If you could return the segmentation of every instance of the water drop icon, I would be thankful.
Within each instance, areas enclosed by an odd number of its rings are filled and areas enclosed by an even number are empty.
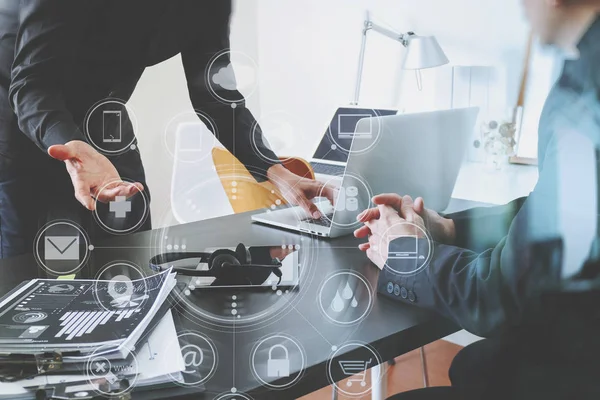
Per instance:
[[[350,304],[352,308],[356,308],[358,306],[358,302],[356,298],[357,297],[353,297],[351,302]]]
[[[353,297],[353,293],[354,294],[348,282],[346,282],[346,284],[342,292],[342,297],[344,300],[348,300]]]
[[[331,309],[335,312],[340,312],[344,310],[344,301],[340,295],[339,291],[337,291],[335,296],[331,304]]]

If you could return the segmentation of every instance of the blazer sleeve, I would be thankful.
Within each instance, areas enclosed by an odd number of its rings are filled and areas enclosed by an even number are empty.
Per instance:
[[[231,63],[229,51],[230,47],[229,28],[232,7],[231,0],[212,1],[209,35],[202,36],[189,48],[181,52],[190,98],[194,108],[206,114],[214,121],[217,132],[213,132],[224,146],[244,164],[257,181],[265,181],[267,169],[280,162],[263,137],[261,129],[252,114],[247,108],[243,95],[238,91]],[[214,77],[218,74],[221,81]],[[207,127],[212,130],[212,126]]]
[[[45,151],[54,144],[63,144],[72,140],[86,140],[83,134],[78,128],[66,106],[62,84],[64,77],[64,69],[68,64],[82,36],[84,25],[91,8],[91,2],[75,0],[30,0],[19,2],[19,27],[16,39],[15,57],[11,73],[11,80],[9,92],[10,103],[17,117],[20,130]]]
[[[507,235],[512,222],[525,202],[528,197],[523,197],[514,200],[504,205],[489,207],[479,207],[444,216],[453,220],[455,225],[456,235],[455,246],[468,249],[479,252],[492,247]]]
[[[475,250],[431,242],[426,239],[418,239],[418,254],[430,256],[429,261],[423,261],[423,268],[416,269],[414,260],[389,259],[379,278],[378,291],[397,300],[434,310],[454,321],[467,330],[481,336],[493,336],[518,325],[522,321],[531,295],[537,292],[541,285],[549,279],[556,279],[557,274],[552,264],[537,261],[556,258],[541,255],[536,244],[558,238],[572,240],[563,236],[559,222],[559,179],[577,179],[581,171],[572,171],[573,177],[558,176],[557,145],[546,153],[543,170],[534,190],[519,208],[513,220],[507,223],[509,227],[505,236],[485,250]],[[415,249],[415,241],[407,238],[398,238],[390,243],[390,254],[407,254]],[[499,221],[504,224],[508,214],[500,207],[498,211],[484,216],[476,223],[481,232],[486,230],[485,221]],[[394,285],[399,285],[412,292],[410,297],[394,296]],[[549,254],[559,249],[551,248],[545,252]],[[570,192],[569,197],[578,195]]]

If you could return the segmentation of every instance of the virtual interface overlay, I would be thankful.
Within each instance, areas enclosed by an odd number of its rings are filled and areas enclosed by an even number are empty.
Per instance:
[[[360,132],[356,132],[356,128],[359,121],[363,119],[382,116],[394,115],[398,112],[395,110],[371,109],[351,108],[339,108],[335,114],[313,157],[316,159],[341,162],[347,162],[353,139],[366,141],[375,140],[377,136],[377,132],[372,132],[373,124],[366,124]]]
[[[131,281],[85,281],[75,280],[62,282],[53,280],[36,280],[23,287],[19,293],[0,307],[0,345],[38,345],[42,347],[63,346],[74,346],[127,338],[147,314],[155,302],[163,285],[166,274],[159,274],[147,278]]]

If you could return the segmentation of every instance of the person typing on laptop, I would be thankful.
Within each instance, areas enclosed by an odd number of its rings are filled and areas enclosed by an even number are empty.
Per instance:
[[[0,258],[10,257],[30,251],[39,223],[60,218],[80,223],[89,230],[90,210],[96,209],[96,200],[102,202],[148,192],[140,154],[130,118],[125,108],[105,111],[100,121],[102,133],[98,138],[86,131],[84,121],[100,104],[128,102],[145,68],[180,54],[192,106],[214,120],[216,127],[210,127],[224,146],[236,156],[259,181],[270,180],[290,202],[299,205],[316,218],[321,217],[318,209],[310,200],[320,193],[332,199],[334,194],[320,182],[295,176],[281,165],[263,138],[260,129],[253,129],[255,120],[238,90],[229,58],[229,23],[233,7],[230,0],[194,1],[144,0],[121,1],[111,0],[36,0],[26,1],[0,0],[0,222]],[[111,149],[108,155],[91,145],[93,141]],[[150,229],[148,218],[138,229]],[[231,104],[221,98],[236,99]],[[216,69],[209,79],[211,65]]]
[[[357,218],[365,224],[354,232],[356,237],[369,239],[358,247],[381,269],[379,288],[384,294],[386,281],[398,281],[412,292],[412,296],[397,296],[397,300],[436,310],[477,335],[494,338],[474,343],[463,350],[454,361],[450,373],[453,386],[436,397],[430,392],[405,396],[409,399],[443,398],[448,399],[476,399],[517,398],[511,390],[516,366],[522,362],[527,347],[533,344],[521,334],[528,321],[527,306],[530,299],[550,277],[550,268],[535,269],[538,254],[533,244],[558,236],[563,242],[562,277],[576,275],[590,254],[590,245],[593,241],[597,214],[596,150],[600,142],[600,0],[523,0],[529,20],[542,42],[562,50],[570,59],[565,62],[562,74],[547,100],[539,125],[539,180],[531,194],[503,206],[469,210],[452,215],[442,216],[426,207],[426,199],[383,193],[372,200],[378,206],[364,212]],[[412,265],[389,254],[400,254],[413,246],[415,237],[419,251],[426,252],[432,247],[433,256],[423,270],[411,272]],[[561,375],[556,384],[549,379],[547,385],[556,389],[553,398],[560,398],[558,388],[569,387],[565,380],[582,383],[581,374],[588,373],[583,366],[575,373]],[[566,368],[560,357],[546,361],[559,368]],[[578,393],[578,384],[573,384],[573,393]],[[543,334],[535,336],[537,341],[543,340]]]

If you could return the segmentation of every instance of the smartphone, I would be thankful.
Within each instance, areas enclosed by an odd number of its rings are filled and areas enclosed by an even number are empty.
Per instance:
[[[122,114],[120,110],[104,110],[103,113],[103,142],[108,143],[120,143],[122,140]]]

